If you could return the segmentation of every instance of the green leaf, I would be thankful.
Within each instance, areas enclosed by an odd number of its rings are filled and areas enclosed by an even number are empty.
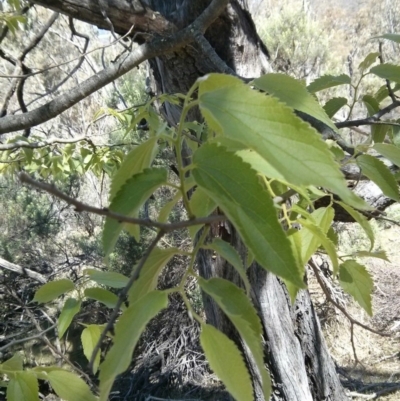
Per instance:
[[[313,81],[312,83],[307,86],[307,90],[311,93],[314,93],[322,90],[341,85],[346,84],[351,84],[351,79],[348,75],[344,74],[338,76],[326,75],[322,76]]]
[[[33,373],[26,371],[21,372],[17,372],[10,380],[7,387],[7,401],[39,401],[39,390],[38,381],[36,377]]]
[[[162,310],[166,308],[168,303],[168,297],[166,293],[158,291],[153,291],[144,296],[134,304],[128,307],[123,313],[115,326],[115,331],[114,342],[104,361],[100,366],[100,401],[107,401],[110,390],[117,375],[125,371],[129,366],[132,360],[132,354],[141,334],[150,320],[158,314]]]
[[[124,288],[128,282],[129,278],[119,273],[113,272],[103,271],[92,269],[87,269],[83,272],[88,275],[89,275],[90,279],[94,281],[99,284],[107,286],[114,288]]]
[[[54,281],[47,283],[42,286],[36,291],[35,296],[33,300],[34,302],[43,303],[49,302],[55,299],[61,295],[74,289],[74,284],[71,280],[67,279],[63,279]]]
[[[128,153],[128,154],[122,162],[120,167],[114,176],[111,182],[110,195],[110,201],[114,198],[125,182],[133,176],[139,173],[143,172],[143,170],[150,167],[158,151],[157,138],[153,137],[138,146]]]
[[[93,299],[102,303],[109,308],[114,308],[116,305],[118,300],[118,296],[110,291],[107,290],[102,288],[89,288],[85,289],[84,293],[87,298]]]
[[[81,336],[81,340],[84,354],[89,362],[90,361],[95,347],[99,340],[102,332],[101,326],[92,324],[87,326],[82,332]],[[100,361],[100,349],[96,355],[93,365],[93,375],[97,372]]]
[[[13,372],[22,371],[23,369],[23,358],[21,354],[17,353],[0,365],[0,370],[4,372]]]
[[[178,251],[176,248],[162,249],[155,247],[145,262],[138,278],[133,284],[128,293],[128,300],[130,305],[134,303],[151,291],[156,288],[159,276],[163,268]]]
[[[171,200],[164,205],[160,212],[158,217],[158,221],[163,223],[167,222],[170,215],[171,211],[173,208],[178,202],[178,201],[182,199],[182,193],[179,191],[177,191],[172,200]]]
[[[263,360],[263,349],[261,341],[262,327],[256,311],[250,300],[242,290],[232,283],[226,280],[219,278],[213,278],[209,280],[200,279],[199,284],[203,291],[212,297],[218,305],[231,321],[250,350],[253,356],[262,378],[264,395],[266,400],[269,399],[271,390],[270,379],[266,371]]]
[[[389,160],[395,165],[400,167],[400,148],[394,145],[378,143],[374,145],[374,149]]]
[[[343,97],[337,97],[331,99],[327,101],[323,107],[327,115],[331,118],[344,106],[347,105],[347,99]]]
[[[250,249],[262,267],[292,282],[300,288],[304,286],[300,272],[292,253],[290,244],[277,218],[277,213],[269,195],[260,183],[256,173],[236,155],[215,144],[206,144],[196,151],[193,157],[194,168],[192,174],[198,185],[214,200],[237,229],[246,246]]]
[[[197,187],[191,198],[189,202],[192,213],[194,214],[196,218],[205,217],[209,216],[216,208],[216,204],[214,200],[210,197],[208,195],[205,191],[198,187]],[[200,225],[195,225],[188,228],[191,238],[194,239],[197,233],[202,226]]]
[[[69,298],[65,303],[61,313],[58,319],[57,325],[58,329],[58,334],[59,338],[62,338],[64,334],[70,325],[74,317],[80,310],[81,302],[73,298]]]
[[[301,230],[293,235],[301,237],[300,244],[301,242],[301,259],[303,267],[307,263],[311,257],[322,243],[321,236],[315,234],[315,231],[312,227],[311,230],[308,226],[304,226]],[[334,211],[332,207],[325,208],[320,208],[314,211],[310,216],[312,219],[311,223],[318,227],[321,231],[322,235],[326,235],[332,223],[334,216]]]
[[[212,243],[202,248],[214,250],[216,252],[221,256],[231,265],[235,268],[243,282],[245,286],[247,294],[251,293],[250,292],[250,284],[242,261],[236,249],[227,242],[219,238],[215,238]]]
[[[164,169],[152,168],[154,169],[147,169],[129,179],[122,187],[118,193],[114,198],[110,206],[110,210],[126,216],[137,217],[140,208],[157,188],[166,182],[167,178],[167,171]],[[123,224],[114,219],[106,218],[103,234],[103,247],[106,258],[112,250],[122,229],[126,228],[127,224]],[[130,225],[132,230],[129,231],[135,238],[139,243],[140,231],[140,227],[137,225]]]
[[[376,258],[384,260],[388,262],[390,262],[385,251],[381,250],[382,251],[376,251],[372,252],[366,251],[358,251],[354,253],[354,256],[357,257],[369,257]]]
[[[231,395],[238,401],[253,401],[253,391],[251,379],[242,355],[233,341],[224,334],[212,326],[207,324],[203,324],[200,339],[201,344],[211,368],[222,381]]]
[[[256,92],[235,77],[217,74],[210,74],[201,80],[199,87],[199,103],[202,113],[208,124],[217,134],[229,139],[243,143],[246,147],[258,153],[279,173],[279,177],[269,177],[283,179],[287,182],[297,186],[308,185],[322,186],[330,190],[355,207],[364,209],[369,206],[348,189],[345,181],[327,146],[314,129],[293,114],[293,111],[273,97]]]
[[[390,127],[391,126],[382,124],[378,125],[372,125],[371,127],[372,139],[376,142],[383,142]],[[372,116],[380,110],[379,104],[377,100],[373,97],[369,95],[365,95],[362,100],[366,107],[368,111],[368,116]]]
[[[339,281],[344,291],[351,295],[368,314],[372,316],[371,294],[373,289],[373,281],[365,266],[359,264],[353,260],[349,260],[341,264],[340,269]]]
[[[338,129],[336,127],[315,98],[307,89],[303,83],[285,74],[274,74],[273,73],[264,75],[252,82],[258,88],[277,98],[288,106],[294,109],[307,114],[321,121],[335,131]]]
[[[375,157],[365,154],[357,157],[357,163],[361,169],[363,174],[378,185],[384,194],[388,197],[396,201],[399,201],[399,194],[396,180],[384,163]]]
[[[97,397],[92,394],[87,384],[80,378],[74,374],[70,372],[61,369],[59,370],[52,370],[47,373],[47,379],[50,383],[56,394],[61,398],[66,401],[97,401]]]
[[[303,225],[303,227],[308,229],[318,240],[329,256],[332,262],[334,275],[338,270],[339,266],[338,262],[338,258],[335,245],[331,241],[319,226],[309,221],[302,219],[298,219],[299,223]]]
[[[359,69],[362,71],[360,72],[364,72],[367,69],[374,63],[375,63],[380,54],[379,52],[372,52],[374,53],[369,53],[361,63],[360,62]]]
[[[373,39],[387,39],[393,41],[397,43],[400,43],[400,34],[396,34],[392,33],[390,34],[386,34],[379,36],[374,37]]]
[[[370,72],[376,75],[381,78],[398,83],[400,83],[400,66],[389,64],[381,64],[371,68]]]
[[[374,246],[375,240],[375,236],[372,228],[369,222],[366,217],[357,211],[350,206],[342,202],[338,201],[336,202],[351,215],[353,218],[363,229],[369,239],[371,244],[370,248],[371,250]]]

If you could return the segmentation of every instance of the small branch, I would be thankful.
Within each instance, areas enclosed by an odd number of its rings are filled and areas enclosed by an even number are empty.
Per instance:
[[[27,276],[43,284],[47,283],[48,280],[41,274],[31,270],[9,262],[7,260],[0,258],[0,268],[6,269],[24,276]]]
[[[108,217],[117,221],[131,224],[135,224],[147,227],[155,227],[167,233],[168,232],[185,228],[195,225],[206,225],[226,220],[226,216],[217,215],[201,218],[188,220],[170,224],[166,223],[162,223],[150,220],[135,218],[126,216],[112,211],[106,208],[99,208],[88,205],[77,200],[67,195],[59,190],[53,185],[39,182],[33,179],[25,173],[20,173],[19,176],[20,181],[36,188],[41,189],[63,200],[74,207],[77,212],[88,211],[86,212]]]
[[[100,349],[102,343],[106,337],[108,332],[111,331],[117,318],[119,314],[121,305],[125,302],[129,291],[134,282],[136,281],[139,276],[142,269],[146,261],[157,244],[160,240],[165,234],[165,231],[160,230],[146,251],[142,258],[140,262],[134,271],[128,282],[121,292],[119,296],[118,300],[109,320],[93,350],[92,355],[90,359],[88,367],[91,372],[93,367],[96,356]]]
[[[50,146],[56,144],[67,144],[76,143],[82,141],[87,142],[95,146],[90,138],[85,136],[81,136],[83,137],[79,137],[71,139],[52,138],[42,141],[34,142],[30,143],[21,140],[5,144],[0,144],[0,151],[17,149],[24,148],[36,149],[45,147]],[[108,145],[103,145],[106,146]]]
[[[381,124],[393,125],[393,123],[380,121],[381,117],[389,113],[396,108],[400,106],[400,101],[396,100],[396,101],[374,114],[374,115],[364,119],[352,120],[347,121],[339,122],[335,124],[337,128],[356,127],[364,125]]]

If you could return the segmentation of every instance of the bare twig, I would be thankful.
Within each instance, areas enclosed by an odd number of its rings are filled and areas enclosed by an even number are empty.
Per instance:
[[[65,201],[69,204],[74,206],[76,211],[79,212],[85,211],[110,218],[124,223],[135,224],[147,227],[155,227],[165,232],[169,232],[189,227],[195,225],[206,225],[226,220],[226,216],[218,215],[214,215],[207,217],[187,220],[169,224],[167,223],[162,223],[150,220],[135,218],[126,216],[112,211],[106,208],[98,208],[81,202],[67,195],[59,190],[53,185],[40,182],[33,179],[25,173],[20,173],[19,177],[22,182],[34,187],[41,189]]]
[[[102,343],[106,337],[108,333],[113,327],[116,320],[119,314],[121,305],[125,302],[127,296],[130,289],[133,284],[138,278],[143,267],[146,261],[157,244],[160,240],[165,234],[165,231],[160,230],[157,235],[151,243],[133,273],[128,282],[119,295],[118,300],[115,307],[112,312],[107,324],[93,350],[88,366],[91,371],[95,360],[96,356],[100,349]]]

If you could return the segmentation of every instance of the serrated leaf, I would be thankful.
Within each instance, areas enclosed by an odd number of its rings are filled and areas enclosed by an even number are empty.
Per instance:
[[[391,81],[398,83],[400,83],[400,66],[389,64],[380,64],[370,69],[370,72],[379,77]]]
[[[356,158],[358,166],[361,168],[363,174],[378,185],[384,194],[388,197],[396,201],[399,201],[399,195],[397,183],[390,171],[385,165],[382,161],[373,156],[364,154]]]
[[[351,79],[348,75],[344,74],[342,74],[338,76],[326,75],[322,76],[313,81],[312,83],[307,86],[307,90],[311,93],[313,93],[326,89],[333,87],[334,87],[345,84],[351,84]]]
[[[372,311],[371,296],[373,288],[373,281],[365,266],[359,264],[353,260],[349,260],[340,265],[339,281],[344,291],[351,295],[368,314],[372,317]]]
[[[246,291],[249,295],[250,291],[250,284],[244,267],[243,262],[240,257],[240,256],[234,247],[227,242],[219,238],[214,238],[213,242],[202,248],[213,250],[221,256],[230,264],[235,268],[243,282],[245,286]]]
[[[359,251],[354,253],[354,256],[359,257],[369,257],[376,258],[384,260],[388,262],[390,262],[385,251],[381,250],[382,251],[376,251],[372,252],[366,251]]]
[[[112,200],[126,181],[136,174],[143,172],[143,170],[150,167],[158,151],[157,138],[153,137],[133,149],[124,159],[120,167],[112,179],[109,198]]]
[[[63,279],[54,281],[47,283],[42,286],[36,291],[35,296],[33,300],[34,302],[43,303],[49,302],[55,299],[61,295],[74,289],[74,284],[71,280],[67,279]]]
[[[327,101],[323,107],[327,115],[331,118],[344,106],[347,105],[347,99],[343,97],[337,97],[331,99]]]
[[[262,327],[256,311],[250,300],[242,290],[232,283],[226,280],[219,278],[213,278],[207,281],[199,277],[199,284],[202,290],[212,297],[222,310],[229,318],[250,350],[253,356],[263,381],[263,389],[265,400],[269,399],[271,388],[270,379],[266,371],[263,360],[263,350],[261,341]]]
[[[400,43],[400,34],[390,33],[391,34],[386,34],[379,36],[374,37],[373,39],[387,39],[396,42],[396,43]]]
[[[197,187],[192,196],[189,202],[190,206],[192,212],[196,218],[207,217],[215,210],[217,206],[214,200],[201,188]],[[189,233],[192,239],[194,239],[197,233],[202,226],[200,225],[193,225],[188,228]]]
[[[182,195],[180,191],[177,191],[173,198],[163,206],[163,207],[160,211],[158,218],[158,221],[163,223],[167,222],[171,212],[174,207],[178,202],[178,201],[182,199]]]
[[[101,326],[97,325],[89,325],[82,331],[81,338],[82,345],[84,354],[89,362],[90,361],[95,347],[100,338],[102,331]],[[93,367],[93,375],[97,372],[100,361],[100,351],[98,351],[94,360]]]
[[[7,387],[7,401],[39,401],[39,390],[38,381],[36,377],[33,373],[26,371],[21,372],[17,372],[10,380]]]
[[[56,394],[61,398],[66,401],[97,401],[97,397],[92,394],[87,384],[80,378],[74,374],[70,372],[61,369],[59,370],[52,370],[47,373],[47,378]]]
[[[273,73],[264,75],[252,82],[258,88],[277,98],[288,106],[294,109],[307,114],[321,121],[335,131],[338,129],[336,127],[317,101],[314,96],[312,96],[303,83],[288,75],[284,74],[276,74]]]
[[[380,54],[379,52],[372,52],[374,53],[369,53],[365,58],[359,65],[359,69],[363,72],[367,69],[374,63],[375,63]]]
[[[371,244],[370,248],[371,250],[374,246],[375,240],[375,236],[372,227],[366,217],[357,211],[352,208],[351,206],[347,205],[343,202],[337,201],[338,204],[350,214],[353,218],[362,228],[366,234]]]
[[[130,306],[148,293],[156,288],[159,276],[163,268],[178,251],[176,248],[161,249],[156,247],[153,250],[146,260],[141,270],[139,277],[133,284],[128,293],[128,299]]]
[[[87,298],[93,299],[102,303],[109,308],[114,308],[116,305],[118,300],[118,296],[110,291],[107,290],[102,288],[89,288],[85,289],[84,293]]]
[[[400,167],[400,148],[394,145],[378,143],[374,145],[374,149],[389,160],[395,165]]]
[[[5,363],[0,364],[0,370],[3,371],[15,372],[24,370],[23,369],[23,358],[21,354],[19,353],[15,353],[12,357],[4,362]]]
[[[132,358],[132,354],[138,341],[148,322],[162,310],[166,308],[168,303],[168,297],[166,293],[158,291],[152,291],[130,306],[122,314],[115,326],[115,331],[114,342],[104,361],[100,366],[100,401],[107,401],[110,390],[117,375],[125,371],[130,365]]]
[[[348,189],[344,179],[328,148],[314,129],[293,114],[292,110],[281,103],[273,97],[264,95],[253,90],[235,77],[217,74],[211,74],[201,80],[199,87],[199,103],[202,113],[211,129],[225,138],[240,142],[250,149],[260,154],[287,182],[297,186],[308,185],[322,186],[334,192],[347,202],[360,209],[368,208],[368,205]]]
[[[322,243],[321,235],[315,235],[315,230],[306,225],[300,230],[293,235],[297,235],[301,237],[300,244],[301,242],[301,258],[303,267],[307,263],[311,257]],[[318,227],[323,235],[326,235],[332,223],[334,216],[334,211],[332,207],[328,207],[326,208],[320,208],[314,211],[310,216],[312,220],[311,223]]]
[[[235,400],[240,401],[253,401],[253,391],[251,379],[242,355],[233,341],[224,334],[212,326],[207,324],[203,324],[200,336],[200,342],[211,368],[219,377]]]
[[[192,173],[198,185],[215,201],[239,232],[246,246],[250,249],[262,267],[292,282],[300,288],[304,286],[299,269],[293,256],[289,242],[277,218],[277,214],[270,196],[262,186],[254,170],[239,157],[216,144],[206,144],[196,151],[193,157],[194,168]]]
[[[91,281],[92,280],[99,284],[107,286],[114,288],[121,288],[125,287],[129,280],[129,278],[119,273],[115,272],[102,271],[93,269],[87,269],[83,272],[90,277]]]
[[[389,125],[380,124],[378,125],[372,125],[371,128],[372,138],[374,142],[383,142],[390,127]],[[366,107],[368,112],[368,116],[372,116],[376,113],[380,111],[380,107],[378,101],[373,97],[369,95],[365,95],[362,100]]]
[[[313,223],[309,221],[302,219],[298,219],[299,223],[302,225],[315,235],[323,248],[324,248],[330,258],[332,262],[334,275],[338,272],[339,265],[338,262],[338,258],[335,245],[334,245],[320,227]]]
[[[167,178],[167,171],[164,169],[153,168],[144,170],[143,172],[134,176],[127,181],[125,183],[117,194],[113,199],[109,208],[113,211],[126,216],[137,217],[140,208],[156,189],[166,182]],[[106,218],[103,234],[103,247],[106,258],[114,247],[121,230],[127,226],[127,224],[123,224],[114,219]],[[130,232],[135,238],[139,243],[140,231],[139,225],[130,225]]]
[[[80,310],[81,302],[73,298],[69,298],[65,303],[61,313],[58,319],[57,325],[58,329],[58,334],[59,338],[62,338],[64,334],[70,325],[74,317]]]

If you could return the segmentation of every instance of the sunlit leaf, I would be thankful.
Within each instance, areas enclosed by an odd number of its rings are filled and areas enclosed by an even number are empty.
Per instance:
[[[182,198],[182,193],[179,191],[177,191],[173,198],[168,202],[164,205],[164,206],[160,211],[158,218],[158,221],[163,223],[167,222],[169,217],[172,210],[176,205]]]
[[[97,397],[92,394],[87,384],[83,380],[73,373],[63,370],[52,370],[47,373],[47,379],[50,383],[56,394],[61,398],[66,401],[97,401]]]
[[[249,299],[243,291],[232,283],[226,280],[219,278],[213,278],[209,280],[200,279],[199,284],[203,291],[212,297],[234,325],[236,329],[247,346],[250,349],[262,378],[264,395],[266,400],[269,399],[271,388],[270,379],[265,368],[263,358],[263,350],[261,341],[262,329],[260,320],[254,307]]]
[[[277,218],[277,214],[270,196],[262,186],[255,172],[235,154],[228,152],[222,147],[215,144],[207,144],[198,149],[194,155],[193,160],[195,168],[191,171],[197,183],[218,205],[237,229],[246,245],[252,252],[259,263],[266,269],[292,282],[300,288],[304,286],[299,268],[296,263],[291,250],[290,244]]]
[[[400,83],[400,66],[389,64],[381,64],[371,68],[370,72],[376,75],[381,78],[398,83]]]
[[[371,127],[372,138],[374,142],[383,142],[390,127],[389,125],[381,124],[373,125]],[[376,113],[380,111],[380,107],[378,101],[373,97],[369,95],[365,95],[362,99],[368,111],[368,116],[372,116]]]
[[[387,39],[393,41],[397,43],[400,43],[400,34],[390,33],[391,34],[386,34],[379,36],[374,37],[373,39]]]
[[[317,101],[314,96],[311,95],[304,84],[300,81],[285,74],[274,74],[272,73],[261,76],[252,82],[258,88],[277,98],[288,106],[294,109],[307,114],[321,121],[335,131],[336,127]]]
[[[5,363],[0,364],[0,369],[3,371],[7,371],[11,372],[22,371],[23,369],[23,358],[21,354],[19,353],[15,353],[12,357],[4,362]]]
[[[89,362],[90,361],[95,347],[100,338],[102,331],[101,326],[97,325],[88,325],[82,332],[81,336],[81,340],[84,354]],[[100,351],[98,351],[94,360],[93,367],[93,375],[97,372],[100,361]]]
[[[133,284],[128,293],[128,300],[130,305],[137,301],[149,292],[156,288],[159,276],[163,268],[178,251],[176,248],[161,249],[156,247],[153,250],[146,260],[140,272],[138,279]]]
[[[53,281],[45,284],[38,289],[35,294],[33,301],[40,303],[44,303],[49,302],[53,300],[61,295],[74,289],[74,284],[71,280],[67,279],[60,279],[62,280]]]
[[[65,303],[62,310],[57,322],[58,334],[59,338],[62,338],[64,334],[70,325],[74,317],[80,310],[81,302],[73,298],[68,298]]]
[[[369,257],[376,258],[384,260],[388,262],[390,262],[385,251],[381,250],[379,251],[370,252],[368,251],[358,251],[353,254],[354,256],[359,257]]]
[[[369,315],[372,316],[372,311],[371,296],[373,288],[373,281],[365,266],[359,264],[353,260],[349,260],[340,265],[340,269],[339,280],[343,290],[350,294]]]
[[[157,188],[166,182],[167,178],[167,170],[154,168],[152,169],[147,169],[129,179],[121,188],[119,192],[115,195],[109,208],[113,211],[126,216],[137,217],[140,208]],[[121,231],[127,225],[121,223],[114,219],[106,218],[103,234],[103,247],[105,255],[108,256],[113,249]],[[130,232],[135,238],[138,243],[140,234],[140,227],[137,225],[130,225],[134,231],[130,230]]]
[[[163,309],[167,307],[168,301],[168,297],[166,293],[158,291],[154,291],[149,293],[128,308],[121,316],[115,326],[115,331],[114,342],[104,361],[100,366],[100,401],[107,401],[110,390],[117,375],[125,371],[129,366],[132,360],[132,354],[141,334],[150,320],[154,317]]]
[[[110,291],[107,290],[102,288],[86,288],[84,293],[87,298],[93,299],[102,303],[109,308],[114,308],[116,305],[118,300],[118,296]]]
[[[281,103],[273,97],[264,95],[253,90],[235,77],[217,74],[211,74],[201,80],[199,87],[199,102],[202,113],[208,124],[217,134],[229,139],[240,142],[250,149],[260,154],[281,176],[272,178],[284,178],[286,182],[300,186],[312,185],[325,187],[338,195],[345,201],[360,209],[368,208],[368,205],[348,189],[345,181],[327,146],[314,129],[293,114],[292,110]]]
[[[394,145],[378,143],[374,145],[374,149],[389,160],[395,165],[400,167],[400,148]]]
[[[362,71],[360,72],[364,72],[367,69],[374,63],[375,63],[380,54],[379,52],[372,52],[374,53],[369,53],[361,63],[360,62],[359,69]]]
[[[248,294],[250,290],[250,284],[242,261],[238,253],[234,247],[227,242],[219,238],[214,238],[213,242],[202,248],[214,250],[216,252],[221,256],[231,265],[235,268],[243,282],[245,287]]]
[[[39,401],[39,390],[38,381],[36,377],[33,373],[27,371],[18,372],[11,377],[7,387],[7,401]]]
[[[124,183],[134,175],[140,173],[145,169],[150,167],[158,151],[157,138],[153,137],[135,148],[126,156],[117,172],[112,179],[110,191],[110,200],[112,200],[121,188]]]
[[[372,227],[366,217],[348,205],[342,202],[338,201],[337,202],[338,204],[350,214],[353,218],[363,229],[367,236],[370,241],[371,246],[370,247],[371,250],[374,246],[375,240],[375,236]]]
[[[388,197],[396,201],[399,201],[399,193],[397,183],[394,177],[384,163],[375,157],[365,154],[357,157],[357,163],[361,169],[363,174],[378,185],[384,194]]]
[[[322,76],[316,79],[310,84],[307,86],[307,90],[311,93],[314,93],[322,90],[341,85],[346,84],[351,84],[351,79],[348,75],[344,74],[338,76],[326,75]]]
[[[329,100],[325,103],[324,107],[323,107],[327,115],[331,118],[344,106],[347,105],[347,99],[343,97],[337,97]]]
[[[119,273],[115,272],[103,271],[92,269],[87,269],[83,272],[90,277],[91,281],[92,280],[99,284],[108,286],[114,288],[121,288],[125,287],[129,280],[129,278]]]
[[[224,384],[231,395],[238,401],[253,401],[253,395],[252,382],[242,355],[233,341],[224,334],[212,326],[207,324],[203,324],[200,336],[200,342],[211,368],[218,376]]]

